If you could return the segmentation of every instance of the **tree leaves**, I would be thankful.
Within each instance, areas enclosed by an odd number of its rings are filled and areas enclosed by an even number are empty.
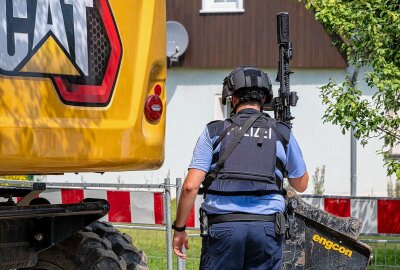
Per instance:
[[[371,1],[363,0],[298,0],[306,3],[306,8],[314,12],[316,19],[321,22],[329,33],[335,33],[341,36],[343,41],[335,41],[335,45],[346,54],[348,63],[357,68],[366,67],[373,68],[364,74],[366,84],[377,91],[370,100],[362,96],[362,90],[349,75],[343,83],[338,83],[331,80],[325,85],[321,87],[321,94],[322,102],[327,108],[323,117],[324,122],[330,122],[340,126],[344,134],[352,128],[355,130],[355,137],[360,140],[362,144],[368,143],[368,139],[374,137],[382,138],[384,142],[384,147],[380,153],[383,155],[388,174],[394,175],[400,180],[400,161],[391,158],[389,154],[389,148],[400,142],[400,0],[375,0]]]

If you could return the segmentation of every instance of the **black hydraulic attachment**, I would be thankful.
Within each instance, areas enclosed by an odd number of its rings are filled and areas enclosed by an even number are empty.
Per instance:
[[[294,212],[294,220],[292,221],[290,235],[292,236],[284,242],[283,251],[283,262],[282,269],[287,270],[321,269],[328,270],[366,270],[370,261],[371,251],[370,247],[358,241],[357,241],[362,225],[362,221],[354,217],[348,218],[343,218],[334,216],[305,202],[291,189],[288,193],[288,203],[295,207]]]
[[[109,205],[106,200],[96,199],[86,199],[79,203],[73,204],[58,204],[54,205],[46,204],[42,204],[28,205],[39,193],[45,190],[45,184],[41,183],[28,183],[24,182],[19,188],[15,185],[10,186],[2,185],[0,188],[0,195],[10,200],[4,203],[0,207],[0,270],[5,270],[19,268],[31,267],[36,264],[38,253],[68,238],[86,226],[106,215],[109,210]],[[11,198],[17,196],[22,196],[17,204],[13,203]]]

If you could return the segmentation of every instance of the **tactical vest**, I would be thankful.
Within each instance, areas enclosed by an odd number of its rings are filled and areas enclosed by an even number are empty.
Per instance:
[[[275,170],[276,166],[285,176],[285,170],[283,162],[276,157],[276,144],[277,140],[281,141],[286,153],[286,147],[289,140],[290,133],[290,129],[282,123],[278,123],[273,119],[262,114],[252,125],[240,140],[231,153],[225,161],[221,170],[220,170],[211,184],[203,193],[209,194],[226,195],[232,196],[237,195],[255,195],[278,194],[284,194],[283,185],[283,181],[276,175]],[[247,120],[255,113],[261,114],[253,110],[246,110],[224,121],[213,122],[207,125],[210,137],[220,136],[214,145],[214,149],[220,145],[220,151],[216,154],[214,154],[212,163],[216,164],[221,156],[234,139]]]

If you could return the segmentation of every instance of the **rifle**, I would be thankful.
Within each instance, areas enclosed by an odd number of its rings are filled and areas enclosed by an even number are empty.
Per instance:
[[[290,91],[290,76],[293,72],[289,69],[289,62],[293,56],[292,44],[289,38],[289,14],[282,12],[277,14],[277,36],[279,48],[279,67],[276,82],[280,82],[280,87],[278,93],[278,97],[275,97],[270,104],[265,104],[262,110],[270,111],[274,110],[275,119],[283,122],[292,127],[291,121],[295,118],[291,114],[290,109],[291,105],[293,107],[297,105],[298,95],[297,97],[297,92]],[[297,205],[289,201],[285,211],[286,222],[285,227],[285,239],[290,239],[292,235],[294,220],[294,211]]]
[[[290,108],[296,106],[298,98],[297,92],[290,91],[290,76],[293,72],[289,69],[289,62],[293,56],[292,44],[289,37],[289,13],[282,12],[277,15],[277,36],[279,48],[279,67],[276,82],[280,82],[280,87],[278,93],[278,97],[274,98],[271,105],[268,105],[270,109],[272,105],[272,110],[274,110],[275,119],[283,122],[292,127],[291,121],[295,118],[291,115]]]

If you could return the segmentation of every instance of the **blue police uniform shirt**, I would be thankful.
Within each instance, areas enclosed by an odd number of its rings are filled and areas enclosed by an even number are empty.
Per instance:
[[[285,207],[285,201],[282,195],[275,194],[260,196],[224,196],[207,194],[202,206],[204,210],[211,214],[223,214],[235,212],[241,212],[245,213],[269,215],[278,212],[283,212]],[[286,153],[281,142],[277,139],[276,146],[276,155],[286,166],[289,178],[297,178],[303,176],[306,171],[306,167],[301,150],[291,131]],[[195,147],[189,169],[198,169],[207,172],[212,171],[216,165],[212,163],[212,155],[220,151],[220,144],[213,152],[213,144],[218,138],[218,136],[210,138],[207,126],[200,136]],[[279,170],[275,167],[275,172],[282,180],[283,176]]]

